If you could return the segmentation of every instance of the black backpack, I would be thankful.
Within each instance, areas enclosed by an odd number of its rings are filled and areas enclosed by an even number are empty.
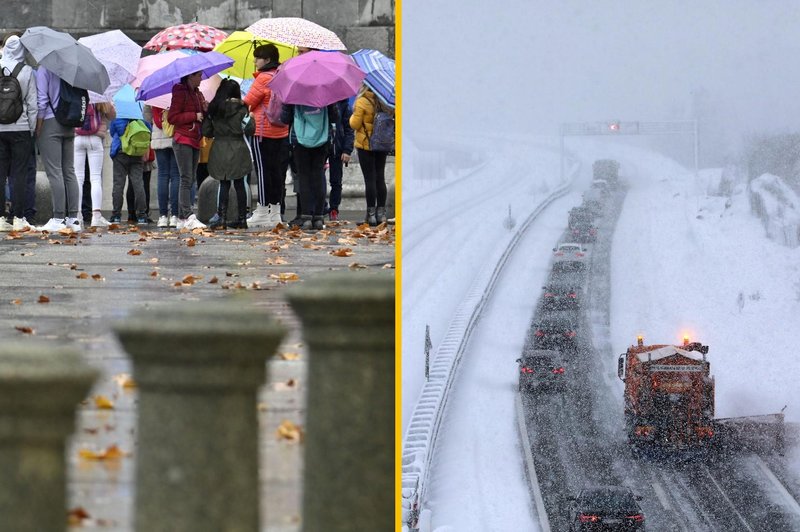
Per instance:
[[[5,74],[6,68],[0,68],[0,124],[13,124],[19,119],[23,112],[23,100],[21,87],[17,78],[24,65],[22,62],[19,62],[12,71],[10,75]]]
[[[62,79],[60,81],[60,89],[59,100],[57,108],[53,108],[52,102],[47,102],[53,111],[56,119],[61,125],[68,127],[82,127],[85,120],[89,101],[88,90],[75,87]]]

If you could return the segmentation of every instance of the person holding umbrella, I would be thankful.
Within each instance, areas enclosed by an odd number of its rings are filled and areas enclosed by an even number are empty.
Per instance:
[[[192,211],[191,198],[191,189],[195,179],[200,154],[201,132],[202,122],[207,109],[207,102],[198,88],[202,79],[202,72],[198,71],[191,74],[183,76],[178,83],[173,86],[171,102],[168,113],[168,120],[174,127],[172,146],[180,173],[179,202],[179,210],[177,230],[203,228],[207,227],[195,217]]]
[[[286,173],[289,165],[289,144],[288,140],[289,130],[287,125],[271,123],[267,116],[267,107],[273,95],[268,85],[273,78],[279,65],[279,50],[274,44],[265,44],[255,48],[253,53],[256,69],[255,80],[243,101],[248,105],[255,118],[256,131],[251,140],[258,187],[258,204],[249,222],[250,227],[274,226],[281,222],[281,201],[283,197]]]
[[[387,157],[387,152],[372,150],[370,144],[374,121],[376,113],[382,109],[373,91],[368,87],[365,83],[360,90],[354,105],[354,111],[350,118],[350,126],[356,133],[355,146],[357,150],[359,163],[364,177],[367,207],[367,211],[365,221],[371,226],[375,226],[386,221],[386,210],[387,190],[384,171]]]

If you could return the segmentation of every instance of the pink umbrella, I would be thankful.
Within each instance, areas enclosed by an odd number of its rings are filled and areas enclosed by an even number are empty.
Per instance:
[[[147,42],[144,46],[145,49],[156,51],[183,49],[188,49],[204,51],[211,51],[216,45],[227,37],[228,34],[210,26],[192,22],[190,23],[177,25],[166,28],[158,33]]]
[[[309,48],[319,50],[343,50],[347,48],[334,32],[315,23],[299,17],[279,17],[261,19],[250,25],[245,30],[263,39],[283,44]]]
[[[313,107],[323,107],[335,102],[349,98],[357,93],[360,86],[366,75],[356,64],[351,57],[339,52],[331,52],[311,51],[286,61],[278,70],[269,85],[285,103],[306,105]]]
[[[222,79],[218,74],[216,74],[206,79],[201,81],[199,88],[206,101],[210,102],[214,97]],[[145,101],[144,103],[153,107],[158,107],[164,109],[169,107],[171,102],[171,92],[163,95],[154,97]]]
[[[142,57],[139,61],[135,79],[129,83],[135,88],[139,88],[144,79],[156,71],[166,66],[176,60],[188,56],[183,52],[177,50]]]

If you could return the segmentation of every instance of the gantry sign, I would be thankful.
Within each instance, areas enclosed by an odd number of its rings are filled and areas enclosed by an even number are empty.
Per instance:
[[[698,171],[698,143],[697,120],[683,121],[649,122],[609,120],[610,121],[567,123],[561,124],[560,131],[561,171],[561,178],[564,179],[564,147],[565,137],[572,136],[606,136],[629,135],[657,135],[680,134],[692,134],[694,139],[694,155],[695,175]]]

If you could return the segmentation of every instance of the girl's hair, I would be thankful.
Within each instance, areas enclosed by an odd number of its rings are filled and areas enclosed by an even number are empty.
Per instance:
[[[241,99],[241,89],[239,83],[232,79],[228,78],[222,80],[218,88],[214,97],[208,107],[208,114],[213,117],[215,117],[223,111],[225,101],[232,98]]]
[[[255,48],[253,52],[254,58],[259,58],[267,60],[269,62],[279,62],[279,50],[274,44],[268,43],[269,44],[260,45]]]

